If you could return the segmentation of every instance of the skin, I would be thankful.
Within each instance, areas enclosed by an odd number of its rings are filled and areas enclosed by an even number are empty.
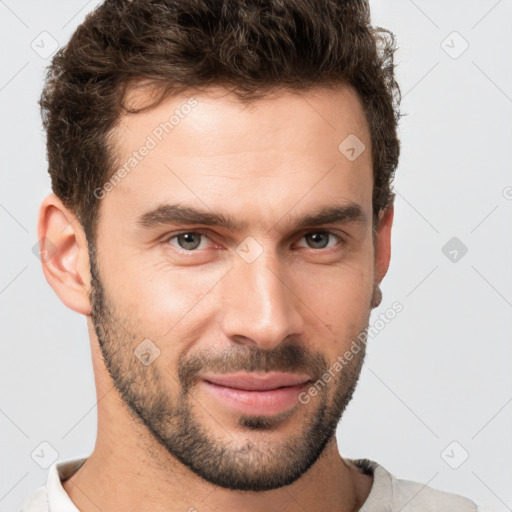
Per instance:
[[[374,245],[372,238],[372,172],[370,135],[360,100],[352,87],[340,86],[335,89],[318,88],[296,94],[282,90],[246,106],[221,87],[175,96],[145,113],[125,115],[113,134],[120,162],[124,162],[169,115],[193,96],[198,105],[101,200],[95,255],[89,255],[85,233],[71,211],[52,193],[41,203],[38,238],[48,238],[57,247],[52,257],[42,263],[46,279],[67,307],[87,317],[97,394],[98,431],[94,450],[80,470],[62,485],[81,511],[214,511],[218,510],[281,511],[359,510],[371,489],[372,479],[340,456],[335,435],[336,426],[356,386],[365,351],[361,350],[308,404],[297,403],[283,414],[259,416],[238,414],[213,397],[199,380],[202,373],[221,369],[263,371],[270,369],[322,376],[368,325],[374,288],[385,276],[389,264],[393,204],[380,214]],[[230,214],[247,225],[238,232],[217,226],[166,224],[143,229],[136,218],[159,205],[176,202],[209,211]],[[329,204],[356,202],[366,214],[366,223],[344,222],[294,229],[293,219]],[[355,161],[348,160],[337,147],[349,134],[355,134],[367,147]],[[144,338],[152,341],[160,352],[147,366],[133,355]],[[236,251],[250,235],[263,252],[249,264]],[[146,100],[148,92],[131,91],[128,99],[134,106]],[[204,234],[184,240],[173,235],[184,232]]]

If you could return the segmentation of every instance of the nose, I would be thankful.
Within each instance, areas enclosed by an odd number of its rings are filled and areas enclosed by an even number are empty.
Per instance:
[[[299,336],[303,334],[304,323],[300,310],[301,300],[297,295],[289,274],[268,258],[261,255],[256,261],[249,263],[242,261],[237,261],[222,283],[223,287],[221,309],[222,313],[222,328],[226,337],[237,343],[250,344],[256,345],[263,350],[271,350],[291,336]]]

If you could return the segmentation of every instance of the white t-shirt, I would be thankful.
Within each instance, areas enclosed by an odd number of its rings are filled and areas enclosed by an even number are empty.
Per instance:
[[[478,512],[477,504],[468,499],[458,495],[437,490],[417,482],[395,478],[383,467],[370,459],[346,459],[358,466],[367,474],[373,474],[374,480],[370,493],[358,512]],[[82,458],[53,464],[49,470],[47,484],[37,489],[24,505],[21,512],[79,512],[79,509],[75,506],[62,486],[62,482],[72,476],[87,459]]]

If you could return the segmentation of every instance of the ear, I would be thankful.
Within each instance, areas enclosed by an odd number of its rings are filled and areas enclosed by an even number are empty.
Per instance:
[[[394,214],[394,203],[392,202],[387,208],[380,212],[379,217],[379,221],[375,241],[375,283],[376,285],[380,284],[387,272],[389,266],[391,253],[391,231]]]
[[[72,310],[85,315],[89,315],[91,310],[89,297],[90,283],[90,276],[89,257],[86,237],[80,222],[55,194],[50,194],[43,201],[40,207],[38,225],[38,236],[40,248],[40,257],[44,274],[47,281],[64,304]]]

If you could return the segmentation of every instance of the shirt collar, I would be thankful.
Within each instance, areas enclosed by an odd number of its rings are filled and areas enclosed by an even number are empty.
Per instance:
[[[383,510],[382,505],[392,503],[393,497],[393,477],[385,468],[374,461],[369,459],[346,459],[344,460],[349,460],[361,469],[363,473],[373,475],[373,483],[369,493],[366,499],[358,512],[371,512]]]
[[[50,512],[79,512],[79,509],[76,507],[63,487],[62,482],[69,478],[80,468],[87,458],[82,458],[53,464],[49,470],[47,482],[47,501]]]

